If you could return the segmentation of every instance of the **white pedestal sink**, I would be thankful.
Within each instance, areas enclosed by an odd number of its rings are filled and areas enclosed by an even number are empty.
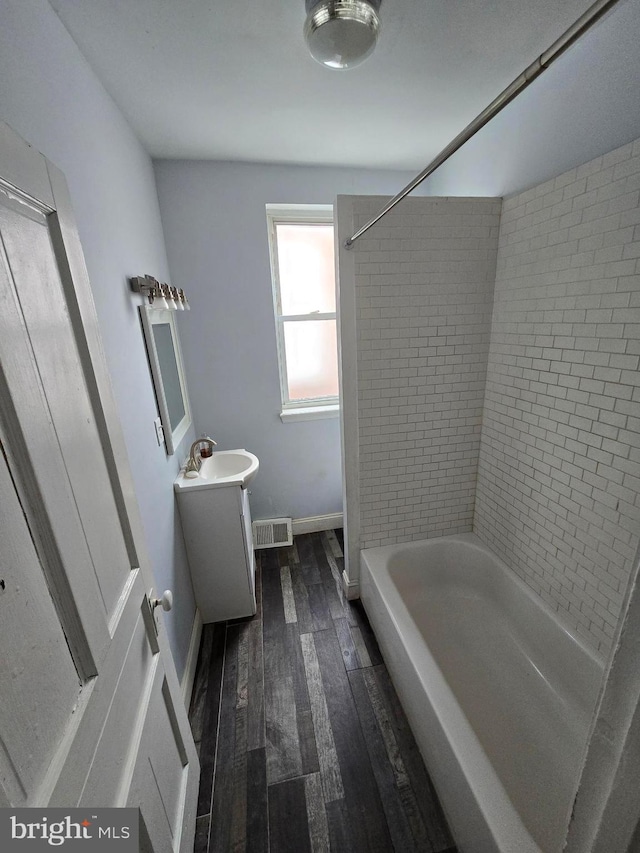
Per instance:
[[[258,471],[259,461],[255,455],[245,450],[216,451],[203,461],[197,478],[185,478],[183,470],[174,482],[196,600],[204,623],[219,621],[253,615],[256,611],[255,584],[255,564],[248,493],[246,487]]]

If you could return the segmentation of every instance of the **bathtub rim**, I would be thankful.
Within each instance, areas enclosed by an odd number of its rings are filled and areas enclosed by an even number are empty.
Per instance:
[[[607,658],[587,644],[584,638],[570,626],[566,624],[559,613],[555,610],[539,595],[487,545],[473,532],[460,533],[363,549],[360,552],[360,570],[362,578],[362,566],[365,561],[370,572],[372,567],[367,561],[372,558],[376,569],[388,572],[388,557],[404,550],[411,551],[419,551],[430,543],[443,542],[460,542],[490,558],[527,597],[531,601],[557,623],[562,632],[604,673],[607,663]],[[407,610],[407,617],[411,617]]]

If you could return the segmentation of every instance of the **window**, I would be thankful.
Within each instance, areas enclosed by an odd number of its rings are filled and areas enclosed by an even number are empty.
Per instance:
[[[336,416],[338,411],[338,367],[333,216],[332,207],[311,205],[295,206],[267,205],[267,210],[281,390],[283,411],[282,420]]]

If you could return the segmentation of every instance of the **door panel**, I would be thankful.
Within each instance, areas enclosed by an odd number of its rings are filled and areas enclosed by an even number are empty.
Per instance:
[[[4,258],[20,300],[20,304],[65,465],[77,501],[78,511],[90,553],[105,612],[111,617],[128,572],[131,568],[119,528],[119,521],[104,458],[75,343],[70,331],[70,322],[48,230],[47,217],[23,206],[19,211],[0,205],[0,232],[4,249]],[[43,286],[35,288],[29,285],[36,280]]]
[[[141,812],[155,850],[173,850],[179,844],[182,827],[181,817],[187,792],[186,753],[179,729],[176,723],[173,705],[165,678],[159,671],[154,681],[148,708],[154,710],[144,719],[141,747],[126,802],[129,806],[137,802],[141,803]]]
[[[89,683],[84,699],[85,703],[60,750],[56,775],[50,779],[49,805],[58,806],[87,804],[110,806],[122,805],[121,791],[126,779],[126,768],[135,761],[135,753],[139,746],[133,734],[137,709],[142,701],[149,671],[154,667],[153,657],[149,650],[148,638],[142,628],[140,616],[140,603],[144,596],[143,581],[139,570],[131,574],[131,582],[123,593],[117,624],[106,656],[100,667],[99,675]]]
[[[76,502],[60,450],[16,290],[14,286],[0,233],[0,424],[6,456],[22,506],[28,517],[30,530],[47,577],[47,583],[78,671],[83,682],[94,676],[99,662],[106,653],[110,640],[102,599],[91,566],[91,557],[78,515]],[[26,219],[33,208],[25,204]],[[36,278],[32,286],[40,287]]]
[[[116,686],[106,714],[99,714],[104,718],[103,727],[97,740],[91,762],[91,769],[82,790],[80,802],[90,804],[101,798],[105,805],[113,806],[121,805],[118,800],[127,764],[135,755],[138,745],[135,741],[135,723],[148,690],[147,683],[152,680],[155,668],[142,616],[138,611],[132,633],[127,620],[119,628],[125,631],[130,640],[123,661],[121,654],[116,655],[122,666],[116,678]],[[80,731],[79,736],[85,738],[84,733]],[[133,596],[137,593],[134,587]]]
[[[193,846],[199,766],[161,616],[150,613],[149,598],[153,583],[121,431],[99,338],[95,311],[63,177],[53,166],[0,123],[0,449],[0,582],[0,696],[0,806],[138,806],[142,817],[144,850],[187,853]]]
[[[3,785],[9,800],[18,806],[27,805],[38,792],[80,693],[80,681],[52,600],[32,538],[0,444],[0,505],[2,509],[2,561],[0,580],[0,640],[2,651],[0,659],[0,749]],[[46,695],[46,713],[41,713],[42,694]]]

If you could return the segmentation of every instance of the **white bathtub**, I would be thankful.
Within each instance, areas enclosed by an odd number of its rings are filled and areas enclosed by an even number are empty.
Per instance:
[[[552,611],[472,533],[366,550],[361,552],[361,597],[460,850],[464,853],[554,853],[561,850],[588,731],[603,672],[602,664],[556,620]]]

